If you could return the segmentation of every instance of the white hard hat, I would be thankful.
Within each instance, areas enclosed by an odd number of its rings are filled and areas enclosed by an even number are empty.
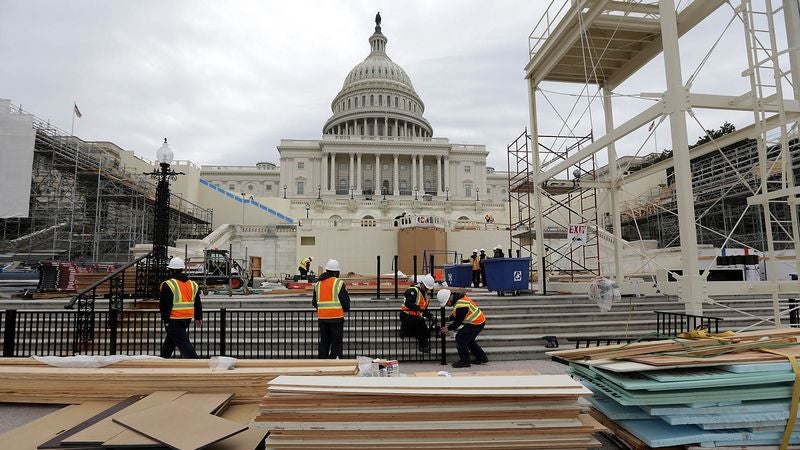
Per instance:
[[[496,245],[495,249],[502,249],[502,247],[499,243],[498,245]]]
[[[420,282],[428,289],[432,289],[434,287],[435,281],[432,275],[428,274],[425,274],[420,278]]]
[[[485,250],[486,249],[482,248],[481,247],[480,252],[485,252]]]
[[[309,256],[309,260],[313,260],[315,258],[313,256]]]
[[[478,253],[478,251],[479,250],[475,249],[474,248],[473,253]]]
[[[173,257],[169,262],[167,266],[168,269],[172,269],[179,270],[185,269],[185,264],[183,259],[179,257]]]
[[[326,262],[325,266],[325,270],[328,271],[340,271],[340,266],[338,261],[334,259],[330,259]]]
[[[451,291],[447,289],[443,289],[438,291],[437,295],[437,299],[440,305],[442,306],[446,306],[447,302],[449,299],[451,295]]]

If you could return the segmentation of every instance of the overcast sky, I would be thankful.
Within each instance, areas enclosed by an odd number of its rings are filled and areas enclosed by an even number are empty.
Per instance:
[[[65,130],[70,130],[73,100],[84,116],[76,121],[75,134],[84,139],[111,141],[152,160],[164,136],[168,137],[177,159],[189,159],[198,164],[254,164],[259,161],[276,161],[279,139],[319,139],[324,122],[331,114],[330,104],[351,68],[367,57],[376,11],[380,10],[388,55],[406,71],[426,106],[425,114],[437,137],[448,137],[452,143],[485,144],[490,153],[489,164],[503,171],[506,166],[506,147],[530,123],[523,69],[527,62],[528,36],[549,2],[507,0],[297,1],[0,0],[0,96]],[[740,23],[735,22],[694,84],[693,91],[723,93],[734,85],[739,94],[747,90],[747,81],[740,75],[746,64]],[[710,22],[686,37],[696,41],[682,49],[685,78],[691,74],[733,14],[724,6]],[[560,117],[567,117],[577,97],[547,92],[539,99],[542,133],[563,132]],[[641,74],[619,88],[623,94],[664,91],[662,63],[657,59]],[[666,121],[658,133],[658,142],[643,142],[645,132],[627,139],[618,153],[629,154],[669,147]],[[575,129],[575,133],[602,135],[602,113],[596,100],[590,117]],[[614,119],[620,123],[652,103],[641,100],[620,100]],[[725,114],[700,115],[706,128],[717,128],[725,119],[735,123],[753,119],[751,114],[739,117]],[[582,86],[549,84],[545,90],[578,93]],[[573,126],[588,100],[580,100],[569,122]],[[689,128],[690,142],[701,134],[701,128]],[[547,101],[553,101],[558,111],[548,110]]]

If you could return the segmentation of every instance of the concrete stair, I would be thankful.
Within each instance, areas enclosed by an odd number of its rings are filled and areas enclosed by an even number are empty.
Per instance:
[[[575,346],[568,339],[613,336],[645,337],[654,335],[656,328],[655,310],[683,312],[683,305],[663,296],[624,298],[614,305],[610,312],[602,313],[596,305],[584,296],[541,296],[527,295],[512,297],[477,292],[470,294],[487,315],[487,325],[478,340],[492,360],[546,359],[543,335],[556,335],[562,349]],[[289,355],[303,355],[316,344],[316,326],[302,313],[280,315],[280,330],[269,330],[268,324],[254,314],[253,319],[240,323],[234,332],[230,322],[226,345],[232,350],[245,342],[257,342],[263,348],[274,348],[280,358]],[[352,303],[353,315],[348,327],[357,331],[345,332],[345,348],[360,354],[381,357],[382,345],[369,336],[376,336],[379,328],[386,326],[396,327],[394,320],[401,301],[393,298],[373,299],[363,296],[354,296]],[[737,330],[755,324],[759,319],[748,317],[739,311],[758,317],[772,315],[772,299],[746,296],[715,299],[729,308],[704,304],[704,315],[725,319],[720,324],[721,329]],[[154,348],[161,340],[161,324],[154,310],[138,310],[146,314],[137,316],[135,311],[127,312],[118,331],[120,337],[119,352],[137,353],[137,348]],[[310,295],[275,298],[233,297],[211,296],[203,299],[205,310],[226,308],[231,316],[241,309],[261,311],[311,311]],[[52,315],[43,320],[29,345],[33,348],[62,339],[64,334],[54,322],[65,301],[34,301],[0,301],[1,309],[40,309],[53,311]],[[360,321],[356,318],[359,310],[388,310],[384,317],[393,322]],[[452,337],[448,340],[448,362],[456,358],[455,343]],[[405,339],[402,344],[412,356],[415,352],[415,339]],[[107,301],[98,300],[95,311],[107,311]],[[207,321],[206,332],[217,326],[211,321]],[[784,298],[781,303],[782,310],[789,308]],[[770,324],[762,324],[755,328],[771,328]],[[65,321],[63,326],[74,326]]]

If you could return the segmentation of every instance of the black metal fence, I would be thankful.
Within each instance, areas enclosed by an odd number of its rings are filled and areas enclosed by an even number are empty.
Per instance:
[[[165,335],[158,310],[124,310],[114,327],[108,311],[93,311],[91,317],[91,336],[84,341],[76,310],[0,310],[0,324],[3,330],[3,357],[25,357],[35,355],[70,356],[76,353],[90,355],[129,354],[159,355],[160,347]],[[244,359],[291,359],[316,358],[318,354],[318,332],[316,311],[312,309],[217,309],[204,311],[202,327],[190,327],[190,337],[200,357],[229,356]],[[419,352],[416,338],[400,338],[400,323],[397,308],[365,308],[351,310],[345,320],[343,351],[345,359],[360,356],[378,357],[406,361],[439,361],[446,363],[446,341],[436,330],[431,331],[431,353]],[[444,319],[444,307],[439,312]]]
[[[701,327],[705,328],[712,333],[719,333],[719,322],[725,319],[708,316],[701,316],[688,314],[672,311],[655,311],[657,324],[656,331],[659,336],[666,336],[671,337],[683,332],[691,331]]]

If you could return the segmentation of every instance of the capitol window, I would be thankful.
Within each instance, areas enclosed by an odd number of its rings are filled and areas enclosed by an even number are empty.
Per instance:
[[[355,97],[354,107],[355,106],[357,109],[358,107],[358,97]]]
[[[471,191],[472,193],[472,188],[471,184],[466,184],[464,185],[465,193],[465,197],[470,198],[472,197]]]
[[[302,170],[304,169],[304,162],[297,162],[297,169]]]
[[[351,107],[351,99],[348,99],[347,106],[348,109],[352,108]]]
[[[235,191],[235,185],[234,183],[230,183],[229,186],[229,190],[233,191],[234,189]]]
[[[383,100],[382,101],[382,97],[380,94],[378,97],[378,105],[381,106],[382,106]]]
[[[265,188],[266,188],[267,191],[271,191],[272,189],[272,184],[266,184]]]
[[[395,99],[394,105],[396,109],[398,106],[398,97],[395,96],[394,101]]]
[[[253,191],[254,186],[251,184],[250,183],[247,187],[248,191]]]
[[[464,173],[471,173],[471,166],[469,165],[465,165],[464,168]]]
[[[374,106],[374,97],[372,94],[370,97],[370,106]]]
[[[298,181],[297,183],[297,187],[296,192],[298,195],[303,195],[304,193],[304,181]]]

